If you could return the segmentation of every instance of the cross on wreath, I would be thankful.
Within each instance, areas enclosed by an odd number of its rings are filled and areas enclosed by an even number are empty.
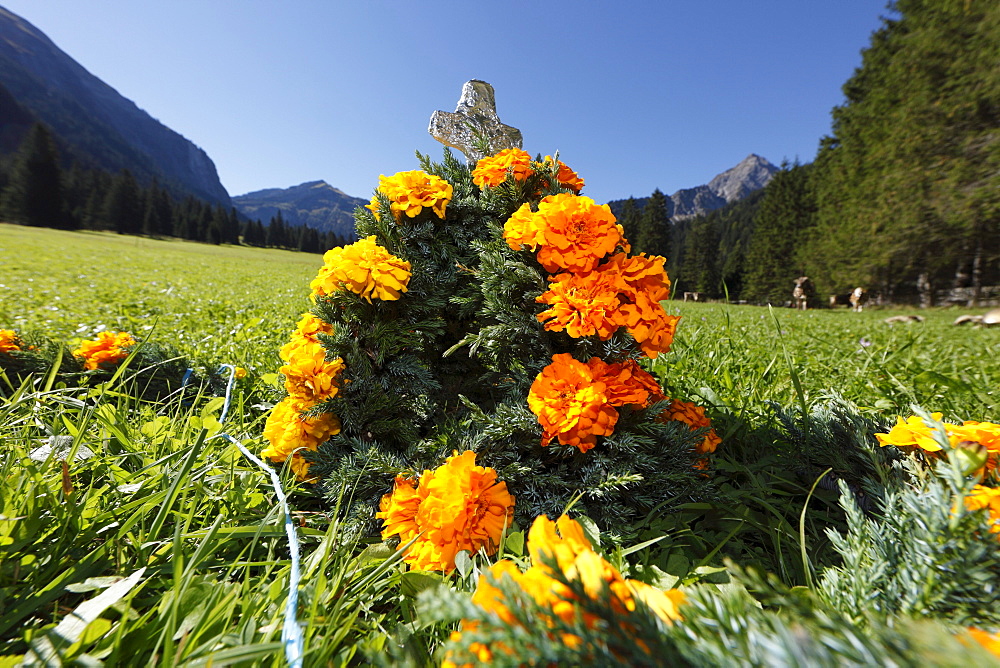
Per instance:
[[[520,130],[500,122],[496,112],[494,89],[490,84],[480,80],[470,80],[463,85],[461,97],[454,113],[435,111],[431,117],[428,132],[437,140],[447,146],[459,149],[466,155],[468,162],[473,163],[482,158],[508,148],[522,148],[523,139]]]

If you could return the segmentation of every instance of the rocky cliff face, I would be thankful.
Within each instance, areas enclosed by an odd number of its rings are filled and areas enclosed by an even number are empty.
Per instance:
[[[743,198],[747,195],[766,186],[774,174],[780,169],[764,158],[755,154],[750,154],[736,166],[714,177],[708,184],[708,188],[727,203]]]
[[[679,190],[669,197],[668,203],[669,213],[672,219],[685,219],[721,208],[727,204],[743,198],[767,185],[773,175],[780,169],[764,158],[755,154],[751,154],[734,167],[717,175],[707,184]],[[616,200],[608,203],[617,216],[625,200]],[[643,208],[648,198],[635,198],[637,208]]]
[[[170,189],[229,206],[230,198],[220,181],[214,164],[204,151],[182,136],[159,122],[81,66],[29,22],[0,7],[0,81],[19,103],[52,129],[61,140],[70,146],[74,157],[89,166],[115,171],[128,167],[141,181],[156,175]]]
[[[280,210],[284,221],[293,226],[307,225],[323,232],[332,231],[339,236],[351,240],[356,239],[353,212],[356,207],[365,205],[369,201],[349,196],[324,181],[314,181],[283,189],[277,188],[261,190],[233,197],[233,204],[240,213],[252,219],[258,219],[266,224]]]

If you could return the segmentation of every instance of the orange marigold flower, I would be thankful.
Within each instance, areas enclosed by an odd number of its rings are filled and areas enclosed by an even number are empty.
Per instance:
[[[995,656],[1000,657],[1000,634],[996,633],[990,633],[970,626],[967,630],[974,640]]]
[[[483,158],[478,161],[472,173],[474,184],[481,188],[498,186],[506,181],[508,177],[512,177],[515,181],[524,181],[535,172],[532,167],[530,155],[524,150],[517,148],[510,148],[501,151],[493,156]]]
[[[1000,489],[989,488],[982,485],[975,485],[965,499],[965,507],[970,511],[985,509],[988,511],[988,517],[991,533],[1000,533]]]
[[[680,421],[688,424],[691,430],[707,427],[711,428],[696,447],[696,453],[713,453],[722,440],[712,428],[711,420],[705,415],[704,408],[695,404],[674,399],[666,410],[661,415],[662,419]]]
[[[18,336],[14,330],[10,330],[0,329],[0,352],[7,353],[21,350],[21,343]]]
[[[651,301],[640,295],[634,304],[626,304],[621,307],[627,329],[647,356],[654,359],[661,353],[668,352],[672,344],[680,317],[667,314],[658,302]]]
[[[106,364],[114,364],[127,357],[131,348],[137,343],[131,334],[125,332],[115,333],[106,331],[98,333],[97,339],[82,341],[79,347],[71,353],[77,357],[83,358],[85,370],[95,370]]]
[[[393,492],[383,496],[380,502],[380,509],[374,517],[383,521],[382,537],[385,539],[394,535],[398,535],[402,543],[406,543],[418,534],[420,530],[416,522],[416,517],[420,503],[426,495],[427,485],[422,486],[420,494],[416,489],[417,481],[403,476],[396,476]],[[425,471],[423,481],[428,482],[433,475],[432,471]]]
[[[634,302],[635,294],[640,293],[653,302],[660,302],[669,298],[671,283],[664,268],[665,258],[658,256],[649,257],[644,254],[628,257],[623,254],[617,254],[609,260],[618,266],[623,282],[627,287],[630,297]]]
[[[516,250],[525,247],[538,250],[537,259],[548,272],[553,273],[563,270],[579,273],[593,270],[601,260],[624,242],[622,231],[607,205],[598,206],[591,198],[566,193],[545,197],[539,204],[536,212],[531,212],[530,207],[522,206],[505,225],[504,239]]]
[[[422,535],[409,547],[404,560],[416,569],[451,572],[455,567],[455,556],[460,551],[495,553],[504,527],[509,525],[513,515],[514,497],[509,494],[505,482],[498,482],[495,469],[475,465],[475,452],[467,451],[459,455],[457,451],[433,472],[425,471],[415,493],[420,502],[413,504],[413,492],[397,481],[397,488],[382,501],[379,517],[386,522],[382,537]],[[410,515],[415,504],[416,512]]]
[[[580,192],[585,184],[583,179],[579,177],[577,173],[560,160],[558,163],[558,168],[557,179],[560,185],[572,190],[576,193]],[[554,160],[552,156],[545,156],[543,163],[544,168],[550,169]]]
[[[993,453],[1000,452],[1000,424],[986,422],[964,421],[962,425],[954,425],[946,424],[945,426],[950,438],[955,438],[957,442],[970,441],[980,444]]]
[[[631,404],[642,406],[654,401],[660,400],[663,395],[662,389],[656,379],[642,368],[635,360],[628,360],[620,363],[608,364],[595,357],[588,362],[596,381],[605,384],[605,395],[612,406],[620,406]]]
[[[264,430],[264,436],[271,444],[260,453],[275,463],[282,463],[300,449],[315,451],[321,443],[340,432],[340,423],[336,416],[328,413],[313,417],[305,417],[301,413],[309,409],[310,405],[290,396],[275,406],[268,418]],[[308,469],[308,463],[301,459],[291,463],[299,479],[305,479]]]
[[[425,208],[430,209],[440,218],[444,219],[446,207],[453,195],[453,186],[438,176],[428,174],[419,170],[399,172],[390,177],[380,175],[378,191],[384,194],[390,201],[390,206],[396,219],[400,220],[403,215],[413,218],[420,214]],[[377,197],[373,197],[367,206],[378,218],[380,205]]]
[[[595,447],[597,436],[611,436],[619,414],[609,402],[605,384],[596,380],[591,367],[574,359],[569,353],[554,355],[551,362],[536,378],[531,387],[528,398],[529,407],[536,415],[543,428],[542,446],[547,445],[555,437],[560,443],[577,447],[583,453]]]
[[[625,322],[620,310],[621,302],[617,283],[614,276],[600,271],[592,271],[579,274],[565,272],[549,278],[552,285],[549,291],[539,296],[536,301],[553,307],[537,315],[538,320],[544,324],[546,331],[566,331],[569,336],[576,338],[596,335],[602,340],[608,340]]]
[[[411,276],[410,263],[390,254],[387,250],[377,244],[376,237],[372,235],[347,246],[333,248],[324,255],[324,264],[310,286],[315,295],[328,295],[338,291],[354,292],[370,302],[372,298],[384,300],[397,300],[406,289]]]
[[[591,198],[563,193],[544,198],[539,204],[539,209],[535,215],[541,218],[544,231],[544,242],[538,250],[537,259],[548,272],[553,273],[563,270],[574,272],[583,272],[593,270],[603,258],[614,251],[624,240],[621,228],[607,205],[597,205]]]

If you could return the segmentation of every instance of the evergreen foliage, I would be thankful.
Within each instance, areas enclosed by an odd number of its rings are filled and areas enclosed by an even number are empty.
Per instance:
[[[17,223],[35,226],[62,228],[72,227],[70,219],[64,213],[60,170],[54,141],[48,129],[40,123],[35,123],[22,144],[15,158],[9,181],[0,198],[0,214]]]
[[[685,287],[712,297],[718,296],[721,292],[718,256],[720,240],[720,234],[716,224],[716,219],[705,216],[700,216],[693,220],[688,227],[683,252],[684,261],[682,275]]]
[[[588,453],[555,441],[542,448],[542,427],[525,403],[533,381],[558,353],[569,353],[583,362],[596,355],[610,364],[641,356],[632,337],[621,332],[605,342],[545,330],[535,316],[545,308],[534,300],[547,289],[547,274],[530,251],[513,251],[502,236],[503,224],[520,205],[560,191],[555,173],[535,173],[524,181],[509,179],[498,187],[481,189],[473,184],[471,170],[446,151],[443,163],[437,165],[420,155],[422,170],[445,179],[455,189],[443,221],[428,208],[414,218],[394,216],[384,195],[377,193],[379,216],[364,208],[355,213],[359,237],[374,235],[386,251],[411,263],[413,273],[406,293],[397,301],[366,300],[347,290],[316,298],[314,313],[333,325],[333,335],[320,335],[329,359],[344,359],[338,394],[314,410],[338,415],[342,430],[313,453],[304,453],[331,504],[340,498],[345,485],[350,491],[349,513],[368,531],[376,529],[372,514],[398,474],[414,475],[439,465],[453,450],[475,450],[478,464],[494,468],[516,498],[515,519],[523,524],[541,513],[557,514],[576,495],[582,510],[606,527],[643,515],[667,497],[676,505],[701,496],[706,483],[692,467],[700,434],[679,423],[661,423],[654,420],[666,406],[661,402],[641,410],[622,407],[613,434]]]
[[[639,218],[635,244],[635,252],[644,252],[651,255],[667,256],[670,252],[670,215],[667,197],[657,188],[648,199]]]
[[[885,299],[932,304],[935,291],[966,287],[976,296],[982,286],[1000,281],[1000,155],[997,138],[1000,127],[1000,80],[995,63],[1000,62],[1000,6],[988,0],[940,3],[923,0],[899,0],[891,5],[894,13],[873,36],[853,77],[844,86],[845,104],[833,110],[833,135],[824,140],[816,161],[817,226],[807,249],[808,272],[826,293],[844,292],[859,284],[882,292]]]
[[[809,167],[783,163],[780,171],[775,174],[765,190],[753,224],[753,232],[746,253],[742,298],[760,303],[783,303],[788,300],[795,278],[806,274],[800,250],[808,239],[813,226],[815,206],[809,184]]]
[[[154,175],[147,185],[142,185],[128,169],[116,174],[82,167],[76,162],[68,169],[62,169],[51,133],[42,123],[36,123],[8,165],[0,158],[0,221],[63,229],[111,230],[121,234],[179,238],[218,244],[240,244],[321,253],[330,248],[344,244],[345,240],[330,232],[322,234],[308,226],[292,228],[286,225],[280,214],[266,227],[259,221],[242,221],[235,209],[213,205],[189,195],[182,200],[176,200]]]

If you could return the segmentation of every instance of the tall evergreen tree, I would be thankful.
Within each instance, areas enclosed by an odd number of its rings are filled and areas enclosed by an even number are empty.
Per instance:
[[[120,234],[139,234],[142,228],[143,208],[139,188],[131,172],[127,169],[123,169],[114,179],[104,201],[104,217],[109,228],[114,230]]]
[[[753,233],[747,250],[742,294],[744,298],[763,303],[781,303],[788,300],[795,278],[807,274],[801,250],[815,224],[815,200],[809,185],[809,167],[783,163],[780,171],[776,173],[765,189],[764,195],[754,221]]]
[[[666,196],[657,188],[647,201],[639,220],[639,226],[635,242],[639,252],[643,252],[653,255],[667,256],[670,251],[670,215]]]
[[[72,227],[70,218],[65,215],[61,175],[55,143],[49,130],[42,123],[35,123],[22,143],[15,158],[9,182],[0,201],[0,211],[5,219],[26,225],[61,228]]]
[[[846,103],[833,111],[833,135],[823,142],[816,164],[817,228],[809,247],[808,259],[821,287],[839,291],[858,285],[881,290],[889,298],[930,300],[936,290],[967,282],[977,291],[983,282],[1000,278],[1000,152],[996,148],[1000,122],[1000,4],[993,1],[933,2],[926,0],[899,0],[891,6],[897,15],[886,19],[863,56],[862,65],[844,87]]]
[[[623,205],[622,211],[619,222],[622,226],[626,239],[634,243],[638,240],[638,236],[640,227],[640,212],[633,197],[629,197]]]
[[[719,250],[719,234],[713,219],[700,217],[693,221],[686,239],[684,255],[684,263],[680,278],[686,289],[702,292],[711,297],[721,296],[720,275],[718,264]]]

